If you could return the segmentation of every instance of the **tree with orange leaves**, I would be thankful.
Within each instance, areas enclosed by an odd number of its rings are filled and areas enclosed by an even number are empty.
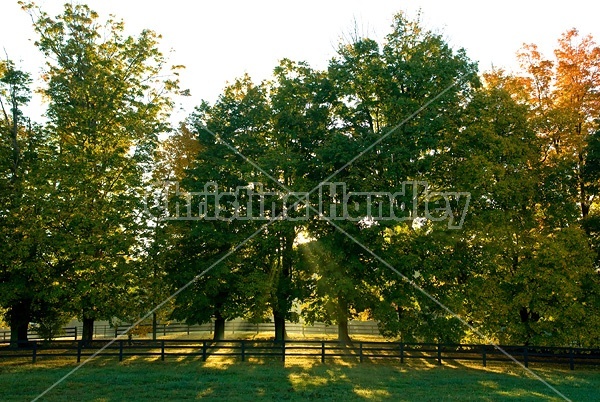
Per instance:
[[[580,213],[580,217],[585,219],[588,215],[595,195],[588,177],[584,174],[590,140],[599,127],[600,107],[600,49],[590,35],[581,36],[575,28],[564,33],[559,40],[554,60],[546,59],[534,44],[525,45],[517,55],[523,69],[527,74],[525,80],[533,113],[532,119],[539,135],[543,140],[542,159],[549,166],[564,170],[564,179],[568,181]]]

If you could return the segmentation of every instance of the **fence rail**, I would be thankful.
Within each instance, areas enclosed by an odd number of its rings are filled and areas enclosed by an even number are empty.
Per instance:
[[[165,336],[176,333],[184,333],[188,335],[196,333],[212,333],[214,330],[214,324],[210,323],[199,325],[190,325],[182,323],[157,324],[157,335]],[[286,323],[286,330],[289,334],[306,335],[326,334],[327,335],[337,335],[337,326],[329,325],[322,323],[316,323],[312,325],[308,325],[301,323]],[[253,323],[241,321],[231,321],[226,323],[225,328],[225,332],[234,335],[237,333],[253,333],[270,332],[274,331],[274,323]],[[355,322],[349,324],[349,334],[354,335],[380,335],[376,322]],[[123,334],[130,326],[125,324],[113,327],[107,325],[95,327],[94,333],[96,337],[113,337]],[[152,326],[148,324],[139,326],[146,330],[148,334],[152,332]]]
[[[291,340],[282,342],[259,340],[224,340],[220,341],[200,340],[132,340],[120,339],[111,343],[107,340],[80,341],[70,341],[66,340],[46,342],[31,341],[19,348],[0,347],[0,360],[15,359],[29,359],[34,363],[41,358],[73,357],[78,362],[97,353],[103,357],[117,357],[119,361],[133,356],[158,357],[163,360],[168,357],[182,357],[199,358],[203,361],[216,356],[238,358],[244,361],[254,358],[275,358],[283,360],[300,357],[318,359],[324,363],[329,359],[342,358],[356,359],[361,363],[366,360],[388,359],[403,363],[410,359],[419,359],[436,362],[441,365],[445,361],[480,361],[484,367],[490,362],[512,362],[509,358],[494,346],[488,345],[412,343],[394,342],[355,342],[347,346],[336,341]],[[600,365],[600,349],[521,346],[502,346],[500,347],[527,367],[533,363],[568,365],[572,371],[576,366],[591,365]]]
[[[209,323],[198,325],[190,325],[183,323],[158,323],[157,328],[157,336],[166,336],[174,334],[212,334],[214,330],[214,323]],[[306,336],[307,335],[337,335],[337,326],[318,323],[311,325],[300,323],[286,323],[286,331],[290,334]],[[242,321],[228,321],[225,326],[225,332],[232,335],[243,333],[249,333],[274,332],[274,323],[253,323]],[[124,334],[130,325],[124,324],[113,326],[106,324],[94,325],[93,338],[112,338]],[[349,335],[380,335],[376,322],[363,321],[349,322]],[[64,328],[59,337],[73,337],[76,341],[82,332],[82,325]],[[10,340],[10,330],[0,330],[0,343]],[[148,334],[152,334],[152,325],[146,324],[138,326]],[[34,331],[29,330],[29,340],[41,340],[40,336]]]
[[[64,327],[58,335],[57,338],[72,338],[76,341],[80,333],[80,328],[76,327]],[[1,339],[0,343],[9,342],[11,335],[11,330],[0,330],[0,339]],[[40,341],[44,338],[34,330],[28,330],[28,340],[34,341]]]

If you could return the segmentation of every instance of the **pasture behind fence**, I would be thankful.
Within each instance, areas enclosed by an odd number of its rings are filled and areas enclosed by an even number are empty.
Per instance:
[[[212,322],[199,325],[191,325],[183,323],[172,322],[157,324],[156,331],[158,337],[166,337],[178,334],[192,335],[197,334],[213,334],[214,326]],[[337,335],[337,326],[318,323],[310,325],[303,323],[286,323],[286,332],[291,335]],[[237,334],[255,334],[274,331],[274,323],[252,323],[245,321],[227,321],[225,327],[225,333],[233,336]],[[113,338],[124,333],[129,328],[131,324],[122,324],[114,326],[107,324],[94,325],[93,338]],[[370,321],[355,321],[349,323],[349,335],[380,335],[376,322]],[[55,338],[69,338],[78,339],[83,331],[82,324],[74,326],[66,327]],[[142,333],[146,336],[152,335],[152,324],[142,324],[135,333]],[[10,340],[10,330],[0,330],[0,342],[6,342]],[[43,340],[34,330],[30,330],[28,334],[30,340]]]
[[[157,325],[157,336],[161,336],[165,337],[174,334],[184,334],[189,335],[199,333],[205,333],[212,334],[214,330],[214,322],[198,325],[190,325],[183,323],[162,323]],[[337,335],[338,330],[337,326],[320,323],[315,323],[311,325],[300,323],[288,323],[286,325],[286,332],[291,335]],[[245,321],[230,321],[225,323],[225,333],[233,335],[240,334],[256,334],[274,331],[274,323],[253,323]],[[380,334],[376,323],[372,321],[358,321],[349,323],[348,327],[350,335],[371,335],[376,336]],[[122,334],[129,328],[129,324],[123,324],[115,327],[104,325],[95,327],[94,333],[96,337],[114,337]],[[152,334],[152,325],[148,324],[140,326],[147,335]]]

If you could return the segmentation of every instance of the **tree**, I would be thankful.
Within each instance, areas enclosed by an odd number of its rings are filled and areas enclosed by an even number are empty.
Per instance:
[[[548,188],[548,176],[551,171],[540,156],[540,146],[545,140],[535,135],[536,120],[531,118],[531,111],[522,80],[496,71],[485,75],[486,86],[475,93],[467,109],[464,130],[448,144],[448,158],[440,161],[450,168],[449,175],[464,186],[470,186],[472,202],[467,222],[460,237],[469,254],[463,254],[461,264],[467,268],[462,280],[467,284],[463,291],[464,315],[479,331],[497,342],[530,344],[566,345],[576,340],[584,324],[582,313],[587,310],[583,284],[591,279],[592,271],[590,250],[580,228],[572,223],[577,217],[565,187]]]
[[[329,75],[334,87],[335,99],[332,109],[335,129],[319,152],[323,160],[325,175],[336,172],[335,180],[346,183],[347,191],[405,193],[405,197],[381,204],[383,217],[391,218],[393,212],[399,220],[372,218],[380,213],[368,212],[364,204],[355,212],[355,222],[335,222],[345,231],[387,260],[403,264],[399,272],[408,277],[428,267],[433,271],[437,268],[434,255],[426,254],[417,260],[409,256],[424,250],[434,249],[440,240],[430,236],[413,234],[420,241],[410,242],[417,249],[411,250],[399,246],[393,233],[413,232],[415,225],[424,224],[409,208],[401,209],[401,205],[412,206],[414,196],[422,200],[425,181],[434,190],[452,189],[456,185],[443,180],[447,172],[434,170],[435,162],[445,150],[444,140],[458,131],[465,104],[472,90],[478,83],[476,67],[461,50],[454,52],[440,36],[424,29],[418,21],[411,21],[399,13],[394,19],[391,32],[382,46],[369,38],[357,38],[354,42],[340,46],[339,56],[330,62]],[[321,227],[310,235],[329,245],[338,244],[337,261],[357,261],[343,267],[345,280],[354,282],[345,289],[362,288],[369,296],[357,296],[358,306],[380,321],[382,327],[390,337],[401,333],[397,312],[415,305],[405,294],[416,292],[400,276],[377,263],[364,249],[333,240],[337,235],[332,228]],[[369,151],[347,167],[343,165],[363,150]],[[442,296],[439,289],[428,289],[436,296]],[[332,286],[326,289],[334,293],[342,289]],[[356,291],[348,291],[346,298],[353,297]],[[405,330],[418,331],[414,326]]]
[[[175,245],[177,241],[177,228],[164,220],[164,201],[168,199],[171,184],[182,180],[187,169],[192,168],[200,148],[199,142],[185,124],[181,124],[177,130],[161,141],[154,154],[152,170],[153,183],[148,186],[145,199],[145,208],[147,225],[144,231],[140,236],[142,245],[139,250],[138,279],[140,283],[133,296],[137,302],[132,311],[132,321],[137,321],[147,311],[151,310],[169,297],[173,290],[167,278],[168,268],[178,256],[175,252]],[[158,322],[168,320],[174,310],[173,302],[159,310],[152,313],[152,338],[156,339]]]
[[[600,79],[598,72],[600,65],[600,49],[591,36],[581,37],[575,28],[564,33],[559,40],[555,55],[555,60],[549,60],[539,53],[535,45],[525,45],[518,55],[526,75],[525,80],[534,112],[534,119],[539,136],[544,139],[543,150],[544,161],[550,166],[566,169],[569,173],[563,180],[571,178],[568,184],[573,188],[574,196],[573,203],[577,204],[580,211],[580,217],[584,219],[588,216],[595,194],[589,191],[584,172],[587,157],[586,148],[587,140],[598,128],[598,116],[600,112],[600,97],[599,93]]]
[[[218,203],[216,192],[236,192],[241,188],[248,188],[253,174],[251,166],[220,142],[220,139],[241,148],[241,152],[251,157],[256,157],[261,133],[268,123],[268,110],[263,86],[255,86],[248,77],[243,77],[226,88],[215,105],[202,104],[188,120],[182,133],[191,133],[197,142],[198,151],[184,170],[180,188],[181,192],[196,194],[187,201],[184,195],[178,197],[171,188],[170,205],[179,202],[179,216],[192,220],[169,222],[173,232],[173,263],[167,265],[168,280],[176,288],[186,285],[198,275],[213,265],[254,232],[263,222],[229,219],[236,214],[233,204]],[[215,341],[224,338],[225,321],[242,316],[262,317],[267,307],[269,281],[262,268],[265,261],[257,255],[260,241],[253,240],[196,280],[191,287],[178,295],[172,317],[192,323],[205,323],[215,318]],[[166,212],[172,216],[177,212],[172,207]],[[205,202],[204,211],[199,210]]]
[[[25,345],[27,341],[27,333],[30,321],[41,321],[43,312],[54,311],[58,300],[56,283],[47,281],[46,277],[52,277],[54,271],[47,262],[47,250],[45,246],[45,223],[39,214],[46,204],[45,194],[48,190],[45,181],[48,171],[45,165],[49,160],[52,149],[48,144],[45,134],[40,128],[25,117],[22,110],[29,100],[31,80],[29,74],[16,68],[12,61],[0,62],[0,108],[2,113],[0,123],[0,199],[2,207],[0,211],[0,243],[3,251],[0,260],[0,306],[4,306],[6,319],[11,328],[11,346]]]
[[[270,175],[286,187],[269,185],[274,192],[287,189],[298,192],[309,192],[322,180],[324,173],[317,150],[322,146],[331,130],[331,104],[334,96],[329,79],[325,73],[311,69],[306,63],[297,63],[284,59],[274,71],[274,78],[270,84],[271,116],[272,128],[267,137],[270,141],[269,152],[258,160]],[[295,216],[293,211],[288,211],[287,220],[273,224],[273,265],[278,273],[271,302],[276,328],[276,340],[285,338],[285,320],[297,321],[298,317],[291,309],[292,303],[302,295],[302,282],[299,277],[297,248],[293,245],[299,233],[305,230],[310,221],[306,217],[315,215],[301,203],[299,215],[304,217],[299,220],[289,219]],[[289,205],[297,201],[295,197],[289,197]]]
[[[559,40],[554,59],[547,59],[538,52],[536,45],[525,45],[518,55],[525,73],[521,80],[525,85],[528,103],[532,110],[531,123],[541,141],[543,167],[540,171],[541,184],[540,188],[541,206],[539,213],[546,227],[552,227],[576,237],[578,227],[582,228],[588,236],[588,241],[577,245],[584,249],[588,242],[596,253],[595,261],[598,261],[596,242],[597,224],[596,197],[599,188],[595,166],[597,162],[596,139],[594,134],[598,129],[598,115],[600,111],[600,99],[597,94],[600,83],[598,75],[600,49],[591,36],[581,36],[575,28],[564,33]],[[562,271],[563,275],[577,278],[578,288],[586,291],[564,302],[563,306],[572,306],[574,299],[585,310],[596,301],[599,292],[597,287],[598,279],[586,258],[579,257],[568,272]],[[597,316],[588,311],[589,319],[584,327],[582,322],[576,321],[575,330],[572,323],[562,329],[561,333],[572,340],[578,338],[577,332],[597,326]],[[556,243],[551,249],[557,252],[567,240],[564,236],[550,234]],[[565,335],[567,327],[574,331]]]
[[[97,14],[85,5],[65,5],[63,14],[53,19],[32,3],[21,5],[33,16],[35,32],[40,36],[36,44],[48,60],[44,76],[47,86],[42,90],[48,101],[48,133],[57,148],[48,179],[52,186],[53,212],[48,222],[49,241],[53,250],[52,265],[61,272],[57,279],[70,296],[70,308],[84,322],[83,339],[91,339],[94,319],[117,317],[127,302],[127,288],[135,285],[136,279],[131,273],[132,256],[143,223],[139,216],[142,210],[143,181],[159,133],[167,131],[166,116],[172,105],[170,94],[177,89],[177,79],[160,78],[167,62],[157,47],[159,37],[153,31],[143,30],[138,37],[123,36],[124,23],[110,19],[101,23]]]
[[[205,184],[212,183],[222,192],[238,193],[242,190],[240,205],[252,204],[252,208],[228,206],[220,210],[231,220],[199,221],[188,231],[186,248],[197,250],[202,244],[202,255],[218,250],[223,256],[269,220],[286,213],[290,218],[297,212],[286,210],[285,199],[288,207],[297,200],[292,196],[285,197],[286,189],[296,191],[305,190],[316,183],[319,177],[318,160],[314,152],[328,130],[329,108],[328,88],[324,73],[312,70],[306,63],[296,63],[285,59],[275,68],[273,80],[256,85],[246,75],[227,87],[215,105],[202,104],[189,121],[190,130],[197,135],[201,150],[183,183],[185,190],[199,192],[206,191]],[[217,303],[217,309],[209,309],[214,316],[223,315],[222,310],[231,310],[226,319],[242,316],[260,319],[272,314],[275,324],[275,340],[285,339],[285,320],[297,320],[297,314],[291,310],[293,301],[299,297],[299,288],[296,273],[297,254],[294,243],[298,234],[306,225],[306,221],[278,220],[246,244],[238,256],[229,256],[224,269],[216,267],[209,274],[213,279],[201,279],[197,295],[180,295],[204,303]],[[243,277],[262,278],[260,286],[239,280]],[[258,214],[262,194],[264,214]],[[235,213],[252,213],[252,216],[235,217]],[[218,281],[220,285],[209,286],[209,280]],[[231,150],[235,146],[244,157]],[[193,312],[187,310],[186,316],[195,316]],[[196,264],[196,274],[200,271],[200,266]],[[208,289],[212,289],[213,295],[207,295]],[[237,307],[228,309],[233,302]]]

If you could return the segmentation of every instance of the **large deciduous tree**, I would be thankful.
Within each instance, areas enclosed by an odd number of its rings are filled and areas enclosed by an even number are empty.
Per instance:
[[[532,119],[538,134],[543,140],[543,159],[547,165],[565,172],[562,178],[564,185],[572,186],[573,202],[579,209],[581,218],[585,219],[590,212],[596,194],[587,179],[585,172],[588,139],[598,130],[598,117],[600,113],[600,49],[591,36],[581,36],[576,29],[570,29],[562,35],[554,52],[555,59],[546,59],[534,44],[525,45],[518,55],[525,74],[524,79],[529,95],[529,100],[534,112]]]
[[[243,207],[246,202],[253,202],[252,213],[244,207],[236,212],[251,215],[247,217],[211,221],[204,219],[193,224],[184,236],[187,250],[182,252],[180,256],[190,255],[187,281],[212,261],[210,254],[216,251],[224,255],[267,221],[260,218],[259,192],[266,194],[262,202],[265,213],[262,218],[270,219],[284,213],[285,190],[306,191],[311,189],[320,172],[314,151],[322,141],[328,128],[328,95],[324,74],[311,69],[305,64],[284,60],[275,68],[273,80],[256,85],[246,76],[227,87],[214,106],[203,104],[189,121],[190,128],[198,137],[201,147],[198,157],[183,183],[187,191],[203,192],[208,183],[215,183],[219,192],[250,192],[255,194],[252,200],[238,200]],[[292,308],[293,301],[298,298],[297,255],[294,243],[298,234],[307,225],[306,221],[281,220],[271,224],[264,232],[257,235],[233,256],[197,281],[193,292],[183,292],[178,298],[189,300],[174,312],[178,314],[187,306],[185,314],[196,321],[205,320],[211,316],[229,318],[242,316],[259,319],[272,314],[275,324],[275,339],[282,340],[285,336],[285,321],[298,319]],[[234,214],[231,203],[230,208],[224,207],[220,214]],[[291,195],[287,201],[288,206],[297,200]],[[235,147],[244,157],[237,154],[229,146]]]
[[[172,206],[179,201],[179,217],[192,220],[169,222],[174,234],[173,243],[174,254],[171,263],[167,265],[168,280],[177,288],[184,286],[231,251],[262,224],[250,220],[228,219],[234,216],[233,205],[220,202],[216,195],[199,196],[200,193],[227,192],[233,193],[255,181],[251,166],[220,141],[233,145],[250,158],[255,158],[264,140],[261,136],[268,126],[268,109],[264,86],[255,86],[247,76],[237,80],[227,87],[213,107],[203,103],[189,119],[183,129],[193,135],[199,145],[198,151],[182,173],[181,183],[177,183],[181,192],[197,194],[189,199],[190,205],[188,211],[186,198],[173,194],[173,188],[169,197],[170,207],[167,212],[172,218],[178,211]],[[268,307],[268,277],[262,274],[266,259],[259,255],[259,239],[254,239],[200,277],[186,290],[178,295],[172,317],[192,323],[216,322],[214,336],[216,340],[223,338],[225,321],[242,316],[262,317]],[[200,207],[206,205],[201,212]]]
[[[31,80],[29,74],[17,69],[11,60],[0,63],[0,205],[0,243],[2,251],[0,259],[0,305],[6,309],[6,320],[11,328],[11,345],[24,345],[27,340],[27,333],[30,321],[40,322],[53,312],[60,292],[56,282],[52,280],[54,273],[49,262],[50,257],[46,248],[44,224],[41,213],[47,202],[47,188],[44,178],[50,173],[45,165],[50,160],[52,149],[39,126],[31,123],[22,110],[29,100]]]
[[[382,216],[392,218],[392,213],[403,220],[373,220],[364,205],[353,213],[354,221],[337,222],[344,230],[383,257],[397,264],[402,275],[412,278],[419,271],[432,286],[428,290],[434,295],[443,299],[444,292],[456,294],[437,269],[442,266],[431,251],[437,247],[441,239],[429,235],[432,230],[443,230],[442,226],[419,220],[412,210],[413,195],[423,202],[423,183],[427,182],[430,190],[450,190],[458,187],[447,176],[447,171],[435,168],[434,162],[446,150],[444,140],[458,132],[465,105],[473,88],[478,85],[477,68],[461,50],[454,52],[441,36],[423,28],[419,21],[411,21],[399,13],[394,19],[392,30],[382,45],[368,38],[358,38],[352,43],[341,45],[338,56],[329,65],[329,75],[334,87],[335,99],[333,106],[335,129],[319,152],[323,157],[323,170],[328,174],[343,168],[335,177],[335,181],[344,182],[348,191],[402,193],[406,195],[395,200],[377,200],[371,214],[379,216],[377,202],[381,201]],[[416,292],[397,273],[378,263],[361,246],[351,247],[345,242],[335,241],[335,228],[314,225],[311,235],[329,246],[337,245],[338,250],[332,251],[338,261],[348,261],[340,268],[345,270],[343,282],[325,288],[333,292],[323,300],[335,299],[335,294],[352,303],[346,314],[355,314],[363,310],[375,317],[390,336],[419,330],[414,326],[402,328],[398,323],[398,312],[414,308],[417,303],[406,294]],[[429,230],[423,230],[419,241],[404,243],[414,249],[399,246],[392,233],[411,233],[408,237],[418,237],[413,226],[428,224]],[[417,310],[432,311],[431,301],[423,300]],[[343,166],[363,150],[368,151],[349,166]],[[447,318],[443,311],[436,321],[443,323]],[[421,258],[410,258],[416,254],[422,254]],[[432,332],[444,332],[441,324],[440,329]],[[356,292],[359,287],[364,294]]]
[[[130,268],[140,228],[145,223],[139,216],[142,209],[143,181],[159,133],[167,130],[166,119],[171,106],[170,93],[177,88],[177,79],[162,79],[167,63],[158,48],[159,36],[146,29],[136,36],[124,35],[124,22],[113,20],[101,21],[96,13],[85,5],[66,4],[62,15],[52,18],[31,3],[22,5],[33,17],[35,30],[39,37],[36,44],[47,60],[43,93],[48,100],[48,132],[56,146],[56,155],[50,167],[49,181],[52,185],[53,210],[48,222],[48,233],[53,249],[52,264],[62,272],[57,279],[69,293],[71,310],[84,322],[83,339],[91,339],[94,320],[119,316],[127,302],[127,289],[135,284],[136,278]]]

